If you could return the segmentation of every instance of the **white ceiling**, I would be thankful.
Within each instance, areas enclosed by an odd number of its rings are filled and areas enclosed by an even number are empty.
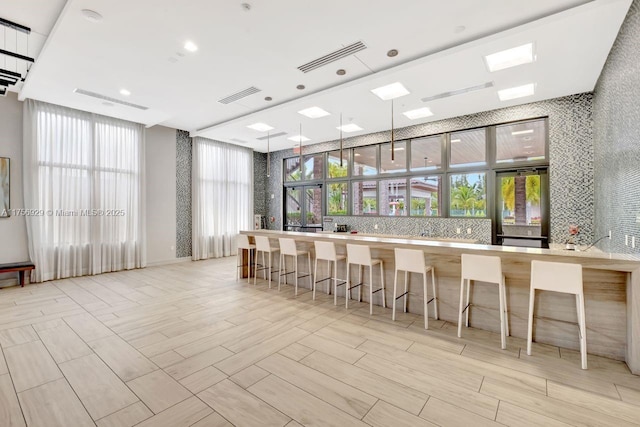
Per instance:
[[[245,128],[251,123],[264,122],[293,136],[301,123],[310,143],[336,139],[339,113],[365,129],[353,135],[390,129],[390,104],[372,95],[370,89],[400,80],[412,93],[395,101],[397,127],[592,90],[632,0],[541,0],[531,1],[495,0],[404,0],[400,9],[397,2],[364,0],[308,2],[292,0],[248,1],[253,7],[247,12],[241,6],[241,1],[173,0],[139,0],[127,2],[108,0],[68,0],[20,94],[21,99],[32,98],[151,125],[159,124],[187,130],[193,134],[229,142],[238,138],[257,151],[266,151],[266,142],[254,139],[265,134]],[[2,0],[0,15],[30,26],[46,28],[57,8],[39,9],[46,1]],[[538,60],[531,64],[489,74],[482,56],[528,42],[535,42]],[[369,48],[304,75],[296,67],[356,41],[363,41]],[[536,96],[503,103],[496,97],[496,90],[530,82],[537,83]],[[424,104],[419,100],[424,97],[491,81],[497,87]],[[102,101],[72,92],[76,87],[150,108],[146,112],[124,106],[104,106]],[[226,106],[216,101],[252,85],[262,91]],[[428,105],[436,115],[427,119],[409,121],[400,112]],[[333,114],[313,121],[296,113],[300,109],[316,105]],[[95,24],[82,17],[81,9],[93,9],[105,17]],[[290,148],[294,143],[284,137],[272,140],[271,149]],[[184,41],[191,40],[200,47],[194,54],[183,50]],[[400,53],[395,59],[386,56],[388,49],[398,49]],[[133,92],[128,98],[119,94],[123,87]],[[335,75],[338,67],[347,70],[346,76]],[[307,86],[303,92],[296,89],[298,83]],[[461,32],[455,32],[457,26],[467,27]],[[274,97],[272,102],[264,101],[265,96]]]

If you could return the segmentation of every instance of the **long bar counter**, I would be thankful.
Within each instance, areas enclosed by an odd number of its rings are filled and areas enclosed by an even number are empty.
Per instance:
[[[529,295],[530,261],[538,260],[581,264],[583,268],[588,353],[625,361],[634,374],[640,374],[640,257],[630,255],[529,248],[484,245],[418,238],[367,236],[344,233],[311,233],[268,230],[241,231],[241,234],[266,236],[275,241],[281,236],[295,239],[301,249],[310,250],[314,257],[313,242],[317,240],[335,242],[338,253],[345,253],[347,243],[370,245],[373,257],[384,259],[386,295],[389,304],[393,288],[394,264],[394,248],[422,249],[427,258],[427,262],[435,267],[440,318],[457,324],[460,280],[460,254],[466,253],[501,257],[506,281],[511,336],[526,338]],[[548,292],[538,292],[536,298],[534,341],[577,350],[579,346],[574,296]],[[470,327],[499,332],[498,286],[478,283],[472,287]],[[412,275],[409,302],[409,312],[422,314],[422,289],[420,276]],[[319,263],[318,277],[327,277],[326,263]],[[339,263],[338,276],[343,279],[346,271],[343,263]],[[374,304],[382,305],[382,297],[374,293]],[[339,302],[344,302],[344,289],[338,291]],[[374,269],[374,283],[379,287],[379,278]],[[368,301],[368,292],[363,292],[363,300]],[[306,271],[306,266],[300,265],[301,271]]]

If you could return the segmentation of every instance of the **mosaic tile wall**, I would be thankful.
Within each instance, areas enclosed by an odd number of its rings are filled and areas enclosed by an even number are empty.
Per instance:
[[[268,212],[267,209],[267,181],[266,177],[267,167],[267,154],[254,151],[253,153],[254,181],[254,213],[266,216]]]
[[[355,216],[332,216],[324,219],[331,218],[334,222],[323,222],[323,230],[332,231],[334,223],[347,224],[350,230],[356,230],[361,233],[388,234],[418,236],[423,233],[427,236],[451,238],[472,239],[484,244],[491,244],[491,220],[466,218],[453,219],[449,218],[415,218],[381,217],[371,218]],[[374,229],[377,223],[379,229]],[[462,233],[457,233],[458,227]]]
[[[543,116],[549,116],[550,154],[550,197],[551,211],[550,226],[551,242],[562,243],[566,241],[569,224],[577,224],[582,228],[576,243],[583,244],[591,243],[593,236],[594,198],[592,93],[584,93],[566,97],[454,118],[398,129],[395,134],[397,139],[409,138]],[[272,229],[282,230],[282,160],[293,156],[292,149],[271,153],[271,177],[267,184],[267,194],[268,216],[275,216],[275,221],[268,226]],[[345,139],[345,148],[390,141],[390,132],[386,131]],[[338,140],[303,147],[305,153],[322,152],[338,148]],[[358,229],[372,229],[376,221],[380,222],[380,217],[358,219]],[[446,223],[452,223],[446,229],[456,228],[457,219],[440,219]],[[480,236],[482,241],[490,241],[490,230],[487,235]],[[274,198],[269,198],[272,193]]]
[[[640,253],[640,224],[638,220],[640,213],[640,62],[638,58],[638,46],[640,46],[640,0],[635,0],[632,4],[616,41],[613,46],[594,92],[594,124],[595,176],[596,180],[595,199],[596,236],[607,236],[610,229],[612,233],[612,240],[605,239],[599,245],[600,249],[608,252],[627,253]],[[631,247],[631,236],[635,236],[637,245],[635,249]],[[629,235],[629,246],[625,245],[625,235]]]
[[[179,258],[192,256],[192,233],[191,182],[192,160],[192,140],[187,131],[177,130],[176,133],[176,236],[176,257]]]

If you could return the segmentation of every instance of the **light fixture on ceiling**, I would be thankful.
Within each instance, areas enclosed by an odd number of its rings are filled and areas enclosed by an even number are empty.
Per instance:
[[[502,70],[520,65],[531,63],[535,60],[533,43],[529,43],[524,45],[519,46],[484,56],[486,65],[490,72],[493,72]]]
[[[410,93],[400,82],[396,82],[391,84],[374,89],[370,91],[383,100],[390,100],[407,95]]]
[[[403,115],[404,115],[411,120],[433,116],[433,114],[431,110],[427,107],[423,107],[421,108],[420,108],[404,112],[403,111]]]
[[[348,133],[355,132],[363,130],[363,128],[362,128],[356,124],[352,123],[348,123],[350,124],[342,125],[341,123],[341,126],[337,128],[344,132]]]
[[[532,129],[527,129],[529,130],[524,130],[511,132],[511,135],[514,136],[522,135],[526,134],[530,134],[534,132],[534,130]]]
[[[93,10],[87,9],[82,9],[81,12],[84,18],[93,23],[97,23],[101,21],[102,21],[103,17],[101,14]]]
[[[304,90],[306,88],[305,85],[301,84],[300,84],[295,87],[299,90]]]
[[[123,88],[123,89],[120,90],[120,94],[124,96],[130,96],[131,94],[132,93],[128,90]]]
[[[346,74],[346,70],[342,69],[338,69],[336,72],[337,75],[342,76]]]
[[[395,159],[395,152],[394,145],[395,141],[394,134],[394,101],[395,100],[391,99],[391,149],[391,160],[394,161]]]
[[[343,129],[344,127],[342,121],[342,111],[340,114],[340,125],[338,128],[340,131],[340,167],[343,167]]]
[[[184,45],[184,49],[190,52],[196,52],[198,49],[198,47],[194,42],[190,41],[186,41]]]
[[[287,139],[294,142],[305,142],[310,141],[310,139],[300,134],[299,134],[288,138]]]
[[[535,85],[532,83],[524,85],[510,88],[501,90],[498,91],[498,96],[501,101],[506,101],[515,99],[534,95],[535,91]]]
[[[7,88],[16,84],[20,81],[24,81],[30,69],[31,65],[35,62],[34,58],[28,56],[29,36],[30,38],[31,29],[20,24],[1,18],[0,19],[0,26],[4,26],[4,44],[0,51],[0,56],[4,56],[4,66],[0,70],[0,96],[5,96],[7,93]],[[7,69],[7,56],[15,58],[15,62],[11,61],[16,66],[11,70]],[[19,67],[18,60],[26,62],[25,68]],[[15,40],[15,50],[10,46],[14,43],[7,43],[7,40]],[[24,39],[21,34],[26,34]],[[19,46],[26,49],[19,49]]]
[[[272,97],[268,96],[263,99],[266,101],[272,101]]]
[[[330,113],[317,106],[313,106],[313,107],[308,108],[298,111],[298,113],[305,116],[313,119],[318,118],[324,117],[330,115]]]
[[[248,125],[247,128],[262,132],[269,131],[275,129],[271,126],[267,125],[268,124],[258,122],[251,125]]]
[[[397,49],[392,49],[388,51],[387,54],[388,57],[396,57],[398,54],[399,53]]]

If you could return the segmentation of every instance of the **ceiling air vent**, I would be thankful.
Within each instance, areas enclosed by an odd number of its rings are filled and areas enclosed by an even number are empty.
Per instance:
[[[249,142],[241,139],[235,138],[231,138],[231,142],[232,141],[243,144],[245,144]]]
[[[442,93],[433,96],[427,97],[420,99],[424,102],[429,102],[435,100],[446,98],[467,93],[484,89],[493,87],[495,83],[491,82],[487,82],[480,85],[470,87],[456,90]]]
[[[282,136],[287,135],[287,132],[280,132],[272,134],[271,134],[267,136],[264,136],[256,138],[258,140],[266,140],[269,138],[271,139]]]
[[[141,110],[148,110],[148,107],[142,106],[128,102],[118,99],[103,95],[93,92],[77,88],[73,90],[76,93],[88,96],[105,101]]]
[[[343,58],[351,55],[363,50],[368,47],[362,42],[358,41],[338,50],[316,59],[298,67],[298,69],[304,73],[307,73],[311,71]]]
[[[224,104],[229,104],[251,95],[260,92],[261,90],[253,86],[248,88],[218,100],[219,103]]]

